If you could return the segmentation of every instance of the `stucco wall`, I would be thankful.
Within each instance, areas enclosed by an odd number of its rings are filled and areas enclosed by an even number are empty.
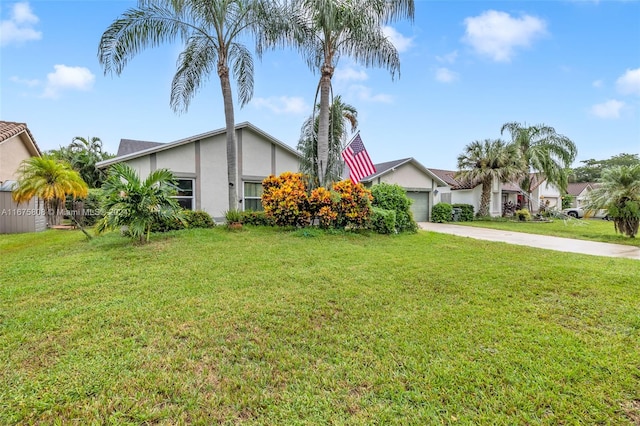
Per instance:
[[[17,171],[22,161],[31,157],[31,155],[21,139],[20,140],[20,135],[15,135],[0,144],[0,182],[8,180],[17,180]]]
[[[195,152],[195,142],[183,145],[168,150],[162,151],[156,153],[156,169],[166,168],[178,174],[181,173],[196,173]]]
[[[376,183],[383,182],[391,184],[396,184],[405,188],[420,189],[431,190],[433,185],[433,180],[417,167],[410,163],[406,163],[392,171],[385,174],[375,181],[374,184]]]

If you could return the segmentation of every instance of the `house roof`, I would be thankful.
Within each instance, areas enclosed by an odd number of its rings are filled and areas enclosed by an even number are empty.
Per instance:
[[[5,141],[12,137],[20,134],[24,132],[28,137],[30,144],[28,147],[29,151],[34,155],[40,156],[41,152],[33,136],[27,127],[26,123],[21,123],[4,121],[0,121],[0,143]]]
[[[156,142],[144,141],[128,139],[121,139],[116,156],[118,157],[130,154],[137,152],[157,146],[162,145],[162,143]]]
[[[456,190],[472,189],[478,185],[469,182],[465,182],[461,180],[456,179],[455,176],[457,173],[457,171],[430,168],[429,170],[434,174],[438,176],[446,185],[451,187],[451,189]]]
[[[376,169],[376,173],[372,174],[360,180],[364,182],[369,182],[375,179],[393,171],[397,168],[406,164],[410,163],[429,176],[438,183],[439,187],[447,184],[442,179],[413,158],[406,158],[392,161],[380,163],[374,165]]]
[[[581,182],[579,183],[569,183],[567,186],[567,194],[574,196],[577,196],[582,193],[585,189],[590,187],[593,188],[595,184],[594,183],[586,182]]]
[[[141,157],[180,146],[211,137],[217,136],[226,133],[226,128],[219,129],[167,143],[140,141],[125,139],[120,141],[127,141],[123,150],[143,148],[139,150],[126,153],[120,155],[120,147],[116,157],[96,163],[96,167],[100,168],[104,168],[117,163]],[[243,129],[248,129],[262,136],[275,144],[297,156],[302,156],[299,152],[283,142],[275,138],[247,121],[234,126],[236,130]]]

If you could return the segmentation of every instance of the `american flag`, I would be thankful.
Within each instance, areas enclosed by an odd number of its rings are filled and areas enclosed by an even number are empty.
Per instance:
[[[355,185],[363,178],[377,172],[370,158],[358,133],[351,143],[349,143],[342,153],[342,157],[348,166],[350,171],[350,178]]]

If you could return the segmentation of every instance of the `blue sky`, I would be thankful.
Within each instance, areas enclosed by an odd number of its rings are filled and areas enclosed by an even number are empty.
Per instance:
[[[386,70],[359,66],[343,56],[333,79],[334,91],[358,109],[361,136],[374,163],[412,156],[429,168],[456,169],[456,158],[471,141],[499,137],[502,124],[511,121],[531,124],[546,123],[578,144],[578,161],[591,158],[604,159],[620,153],[640,153],[640,1],[435,1],[417,0],[415,22],[401,22],[385,30],[400,52],[402,76],[394,81]],[[26,122],[42,150],[69,144],[74,136],[100,136],[107,150],[114,153],[121,138],[166,142],[225,127],[219,83],[215,74],[195,98],[186,114],[176,115],[169,106],[169,87],[181,45],[168,45],[146,51],[130,61],[121,76],[105,76],[97,59],[98,40],[107,26],[135,1],[92,1],[35,0],[24,2],[3,1],[0,6],[0,120]],[[295,148],[302,123],[311,113],[318,78],[294,50],[268,51],[261,60],[256,60],[254,99],[242,109],[236,106],[236,122],[248,121]]]

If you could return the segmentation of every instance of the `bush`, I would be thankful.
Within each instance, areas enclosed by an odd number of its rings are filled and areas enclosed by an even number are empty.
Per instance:
[[[468,221],[473,221],[474,217],[474,209],[473,205],[469,204],[454,204],[453,203],[452,208],[457,208],[461,209],[460,220],[461,222]]]
[[[372,206],[388,210],[392,210],[396,212],[396,232],[417,232],[418,226],[413,217],[410,207],[412,201],[407,195],[405,190],[398,185],[394,184],[381,183],[373,186],[371,192],[373,196],[373,201]]]
[[[450,222],[452,219],[453,210],[453,206],[448,203],[444,203],[440,202],[440,203],[435,204],[432,210],[432,222],[441,223]]]
[[[319,228],[328,229],[337,226],[338,216],[337,205],[340,201],[340,195],[334,192],[330,191],[323,187],[320,187],[313,190],[309,198],[309,206],[312,217],[318,220]]]
[[[274,224],[273,220],[267,217],[264,211],[258,211],[248,210],[242,212],[241,223],[246,225],[263,226],[273,226]]]
[[[193,211],[191,210],[183,210],[183,214],[188,227],[191,228],[210,228],[215,227],[215,223],[213,219],[207,212],[200,210]]]
[[[371,220],[371,228],[376,232],[380,234],[391,234],[396,232],[396,212],[393,210],[388,210],[377,207],[372,207],[373,214]]]
[[[337,213],[337,226],[340,228],[352,227],[357,228],[361,228],[367,225],[371,217],[371,203],[373,198],[370,191],[366,189],[360,184],[355,184],[349,179],[338,182],[333,184],[333,191],[338,194],[336,209]]]
[[[279,176],[269,176],[262,183],[263,189],[262,202],[266,216],[274,221],[277,226],[305,226],[309,224],[310,216],[307,193],[307,186],[301,173],[284,172]]]
[[[561,199],[561,205],[562,209],[564,209],[571,208],[575,199],[575,197],[571,195],[567,194],[565,194]]]
[[[520,209],[515,212],[515,214],[519,221],[530,221],[531,219],[531,215],[528,209]]]

